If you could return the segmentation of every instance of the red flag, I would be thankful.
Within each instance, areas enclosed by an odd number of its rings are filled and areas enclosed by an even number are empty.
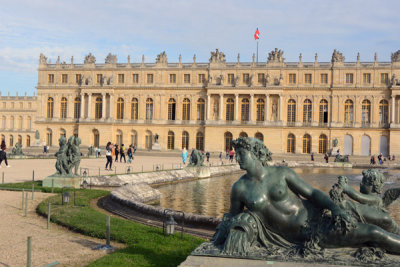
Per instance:
[[[257,40],[259,39],[259,35],[260,33],[257,27],[255,34],[254,35],[254,39]]]

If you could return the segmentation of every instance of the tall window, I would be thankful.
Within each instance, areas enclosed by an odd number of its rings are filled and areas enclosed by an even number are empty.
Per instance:
[[[288,81],[289,79],[289,84],[296,84],[296,74],[292,73],[289,74],[289,78]]]
[[[118,98],[117,103],[117,119],[123,119],[124,117],[124,99],[122,98]]]
[[[319,110],[319,122],[322,123],[328,123],[328,104],[327,100],[324,99],[320,101]]]
[[[289,134],[287,138],[287,153],[295,153],[295,136],[293,134]]]
[[[197,120],[204,121],[205,119],[205,100],[201,98],[199,98],[197,102]]]
[[[97,77],[96,82],[98,84],[102,84],[103,82],[103,75],[101,74],[97,74],[96,79]]]
[[[182,120],[190,120],[190,100],[187,98],[186,97],[183,101]]]
[[[120,146],[123,144],[123,134],[121,130],[117,130],[116,137],[116,143],[119,147]]]
[[[172,84],[175,84],[176,82],[176,74],[170,74],[170,81],[168,81]]]
[[[54,82],[54,74],[49,74],[48,77],[48,82],[49,84],[53,84]]]
[[[364,125],[368,125],[370,123],[371,105],[370,101],[366,99],[362,101],[362,124]]]
[[[366,84],[370,84],[371,82],[371,74],[369,73],[363,73],[363,83]]]
[[[61,104],[60,107],[60,117],[61,119],[65,119],[67,116],[67,99],[64,97],[62,97],[60,104]]]
[[[124,79],[124,74],[118,74],[118,82],[119,84],[123,84],[125,82]]]
[[[171,98],[170,98],[168,102],[168,120],[175,120],[176,118],[176,103],[175,99]]]
[[[346,84],[353,84],[353,73],[346,73]]]
[[[182,134],[182,149],[184,148],[189,149],[189,136],[188,132],[184,131]]]
[[[10,119],[10,129],[14,129],[14,116],[11,116]]]
[[[22,116],[19,116],[18,118],[17,125],[17,129],[21,130],[22,128],[23,123],[23,119]]]
[[[147,74],[147,82],[148,84],[152,84],[153,82],[153,74]]]
[[[321,84],[327,84],[328,82],[328,74],[321,74],[320,78],[321,76]]]
[[[94,147],[99,147],[100,142],[99,141],[99,131],[95,129],[94,131],[93,129],[93,143]]]
[[[296,104],[295,100],[291,99],[288,102],[287,122],[290,123],[294,123],[296,119]]]
[[[243,76],[243,82],[244,84],[248,84],[250,81],[249,77],[249,73],[244,73]]]
[[[389,81],[388,77],[388,73],[381,73],[381,84],[385,84],[387,85]]]
[[[265,103],[263,99],[258,99],[257,102],[256,106],[257,112],[257,116],[256,120],[259,121],[264,121],[265,111]]]
[[[311,84],[312,82],[312,74],[305,74],[305,83],[307,84]]]
[[[78,119],[80,118],[81,106],[81,101],[80,97],[76,97],[74,100],[74,119]]]
[[[303,122],[306,123],[311,123],[312,119],[312,104],[311,100],[307,99],[304,101],[303,108]]]
[[[9,140],[9,147],[11,147],[15,144],[14,143],[13,135],[10,135]]]
[[[226,132],[224,135],[225,143],[225,150],[231,150],[232,148],[232,141],[233,137],[231,133],[230,132]]]
[[[234,100],[232,98],[228,98],[230,99],[227,99],[226,106],[226,120],[229,121],[233,121],[234,119]]]
[[[202,151],[204,150],[204,136],[202,132],[198,132],[196,135],[196,149]]]
[[[17,139],[17,143],[21,145],[22,145],[22,136],[20,135],[18,135]]]
[[[147,98],[146,101],[146,120],[152,120],[153,118],[153,100],[151,98]]]
[[[199,83],[204,83],[205,81],[205,74],[200,74],[198,75]]]
[[[349,99],[348,98],[345,102],[345,116],[344,120],[346,124],[352,124],[353,122],[353,101]]]
[[[230,74],[232,73],[228,74],[228,82],[226,83],[230,84],[233,84],[234,82],[234,74]]]
[[[388,101],[386,100],[381,100],[379,104],[379,120],[380,124],[387,124],[388,122]]]
[[[327,140],[327,136],[323,134],[319,136],[319,142],[318,153],[323,154],[325,154],[327,151],[327,144],[328,144]]]
[[[30,147],[30,137],[29,134],[26,138],[26,147]]]
[[[133,74],[132,79],[133,77],[133,83],[135,84],[139,83],[139,74]]]
[[[28,115],[26,125],[26,129],[29,130],[31,129],[31,117],[29,116]]]
[[[167,148],[167,149],[172,150],[174,149],[174,138],[175,140],[174,132],[170,131],[168,133]]]
[[[46,139],[47,137],[46,143],[48,146],[52,146],[52,132],[49,128],[46,133]]]
[[[249,100],[245,98],[246,99],[242,99],[241,108],[241,121],[249,121]]]
[[[184,74],[184,83],[190,83],[190,74]]]
[[[265,82],[265,74],[263,73],[258,73],[258,83],[260,84],[264,84]]]
[[[62,82],[63,84],[67,84],[68,82],[68,75],[66,74],[62,74]]]
[[[76,74],[75,77],[76,79],[75,80],[76,84],[79,84],[79,86],[82,82],[82,75],[80,74]]]
[[[95,101],[95,119],[101,119],[102,117],[102,107],[103,103],[102,102],[102,97],[97,97]],[[90,107],[90,102],[89,105]]]
[[[306,134],[303,137],[303,153],[309,154],[310,152],[311,154],[311,139],[310,135]]]
[[[136,98],[132,98],[131,103],[131,119],[134,120],[138,120],[138,99]]]
[[[53,98],[49,97],[47,101],[47,118],[53,118],[54,108],[54,102]]]

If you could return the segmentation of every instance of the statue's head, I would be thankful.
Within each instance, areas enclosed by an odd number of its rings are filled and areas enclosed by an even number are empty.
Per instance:
[[[74,141],[75,137],[73,136],[71,136],[68,140],[68,144],[71,145],[75,142]]]
[[[66,144],[67,141],[65,137],[63,136],[62,135],[59,139],[59,143],[60,147]]]
[[[385,179],[384,175],[380,172],[376,170],[372,169],[367,169],[369,170],[364,170],[362,173],[363,177],[360,186],[360,192],[365,194],[372,193],[381,193],[383,188]]]
[[[246,137],[240,137],[237,139],[232,141],[233,146],[237,152],[240,149],[244,149],[250,151],[253,157],[261,162],[263,166],[267,166],[272,159],[271,154],[272,156],[272,154],[269,150],[264,144],[263,142],[256,138]]]
[[[81,139],[78,137],[77,136],[74,140],[74,144],[79,146],[81,143]]]

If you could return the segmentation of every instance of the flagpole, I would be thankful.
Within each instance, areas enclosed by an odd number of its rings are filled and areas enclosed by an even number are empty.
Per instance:
[[[258,62],[258,39],[257,41],[257,64]]]

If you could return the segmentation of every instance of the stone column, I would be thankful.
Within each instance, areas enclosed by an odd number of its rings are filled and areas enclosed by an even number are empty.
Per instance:
[[[106,93],[102,93],[102,119],[105,119],[106,117]]]
[[[73,114],[74,110],[73,111],[74,106],[74,102],[75,98],[73,95],[69,95],[68,97],[67,104],[67,118],[69,119],[73,118]]]
[[[394,95],[393,97],[392,95],[391,112],[391,123],[395,123],[395,101],[396,95]]]
[[[88,98],[87,113],[87,118],[90,119],[91,119],[91,104],[92,94],[90,93],[88,94]]]
[[[283,107],[282,103],[283,104],[282,96],[280,93],[279,98],[279,121],[282,121],[282,113],[283,109],[282,105]]]
[[[265,111],[265,116],[264,121],[268,121],[269,119],[269,96],[267,93],[265,96],[265,108],[264,113]]]
[[[113,119],[113,108],[114,96],[111,92],[110,97],[110,104],[109,109],[110,107],[109,112],[109,118],[112,119]]]
[[[235,94],[235,109],[234,120],[237,121],[238,121],[239,105],[239,95],[237,94]]]
[[[207,109],[206,113],[207,111],[206,120],[208,121],[210,118],[210,109],[211,101],[211,97],[208,93],[207,96]]]
[[[84,111],[85,105],[85,96],[84,98],[85,94],[83,93],[80,94],[81,99],[80,104],[80,110],[79,119],[83,119],[85,116],[85,109]]]
[[[250,97],[250,122],[254,122],[254,103],[253,105],[254,101],[254,94],[251,94]]]
[[[218,95],[220,96],[219,102],[220,106],[219,111],[219,120],[222,120],[223,116],[223,99],[224,101],[223,97],[223,94]]]

